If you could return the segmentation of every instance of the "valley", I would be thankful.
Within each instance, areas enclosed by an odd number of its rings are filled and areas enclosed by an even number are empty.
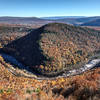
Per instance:
[[[99,27],[85,27],[75,26],[67,24],[61,23],[48,23],[50,24],[42,25],[28,25],[4,24],[0,24],[0,79],[0,100],[23,100],[27,98],[31,100],[31,97],[34,100],[38,100],[38,98],[41,100],[70,100],[70,98],[73,100],[87,100],[90,98],[99,98],[99,88],[100,82],[99,84],[100,68],[100,34]],[[87,95],[89,96],[83,96],[83,94]]]

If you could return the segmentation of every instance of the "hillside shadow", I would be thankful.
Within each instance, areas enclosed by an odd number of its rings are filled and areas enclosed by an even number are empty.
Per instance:
[[[41,70],[37,68],[39,67],[38,66],[42,65],[40,64],[44,65],[44,61],[47,61],[47,58],[43,55],[43,51],[41,49],[39,43],[40,38],[41,40],[41,34],[43,30],[43,28],[38,28],[40,29],[37,29],[31,32],[25,36],[22,37],[18,39],[13,41],[5,46],[3,46],[5,47],[1,49],[0,52],[2,52],[14,57],[15,58],[25,66],[28,66],[29,68],[28,69],[24,67],[24,68],[22,67],[21,69],[25,69],[27,70],[29,69],[29,71],[34,72],[42,72],[38,70]],[[17,67],[19,67],[18,65]]]

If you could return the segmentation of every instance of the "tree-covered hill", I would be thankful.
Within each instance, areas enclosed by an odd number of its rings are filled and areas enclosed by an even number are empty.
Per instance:
[[[100,19],[96,19],[96,20],[91,21],[81,24],[81,26],[100,26]]]
[[[4,47],[1,51],[2,51],[13,56],[18,60],[22,62],[24,65],[29,66],[31,70],[36,72],[40,74],[47,75],[47,76],[52,75],[53,77],[54,73],[56,75],[62,72],[63,71],[73,69],[79,64],[88,60],[88,57],[92,55],[92,54],[100,49],[100,31],[93,30],[93,29],[78,27],[70,25],[59,23],[51,23],[46,25],[45,25],[20,38],[16,40],[15,40]]]

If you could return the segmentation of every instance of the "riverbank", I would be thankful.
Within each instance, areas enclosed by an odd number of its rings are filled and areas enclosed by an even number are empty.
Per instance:
[[[18,61],[13,57],[7,54],[1,53],[0,55],[3,59],[5,61],[1,61],[2,64],[5,65],[8,70],[12,73],[17,76],[21,76],[29,78],[33,78],[38,80],[53,79],[61,77],[68,77],[77,75],[89,70],[97,67],[100,65],[100,59],[94,59],[90,61],[81,67],[80,68],[71,70],[61,74],[62,75],[60,75],[53,77],[48,77],[37,75],[36,74],[31,72],[28,66],[24,66],[23,64]],[[17,66],[19,67],[14,67]]]
[[[12,73],[7,69],[11,68],[12,65],[9,64],[3,61],[3,57],[2,59],[0,58],[3,63],[0,62],[0,100],[24,100],[28,99],[31,100],[32,98],[36,100],[38,100],[38,97],[41,100],[67,100],[79,100],[79,98],[83,98],[80,100],[89,100],[89,98],[98,98],[95,100],[99,100],[100,90],[99,91],[100,83],[100,68],[95,68],[97,69],[87,71],[82,74],[68,77],[60,77],[53,79],[50,78],[46,79],[40,80],[33,78],[29,78],[27,77],[14,75],[14,73]],[[13,71],[15,70],[14,68]],[[4,62],[4,66],[3,64]],[[18,70],[17,68],[16,70]],[[87,96],[88,94],[88,98]],[[6,65],[8,66],[5,66]],[[61,99],[62,98],[64,99]]]

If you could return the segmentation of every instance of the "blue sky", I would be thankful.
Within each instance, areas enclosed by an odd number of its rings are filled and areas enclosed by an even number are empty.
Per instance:
[[[54,16],[100,16],[100,0],[0,0],[0,16],[16,16],[31,17],[35,16],[37,17]]]

